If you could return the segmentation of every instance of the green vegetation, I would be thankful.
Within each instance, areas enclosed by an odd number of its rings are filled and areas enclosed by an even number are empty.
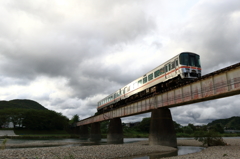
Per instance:
[[[195,136],[195,139],[203,143],[203,146],[225,146],[226,144],[223,140],[220,134],[219,133],[214,131],[215,130],[212,130],[208,131],[200,131],[196,133],[195,134],[196,138]]]
[[[5,123],[12,122],[15,129],[16,128],[23,128],[33,130],[62,130],[68,126],[68,118],[64,116],[60,113],[56,113],[55,111],[47,110],[43,110],[25,109],[4,109],[0,110],[0,124],[2,127]]]
[[[4,139],[1,145],[1,149],[4,150],[6,147],[7,139]]]
[[[220,125],[224,128],[227,129],[240,130],[240,117],[230,117],[232,118],[222,119],[215,120],[208,124],[208,126],[211,126]]]
[[[38,103],[34,101],[25,99],[14,99],[16,100],[4,101],[0,101],[0,110],[3,109],[30,109],[43,110],[47,110],[47,109]]]
[[[203,136],[199,136],[199,134],[203,134],[203,135],[212,137],[211,134],[217,135],[217,137],[227,137],[240,136],[240,133],[234,133],[236,134],[230,133],[232,134],[227,133],[224,133],[224,127],[221,125],[224,125],[220,122],[215,122],[213,121],[214,124],[211,124],[199,126],[195,126],[192,124],[191,123],[186,126],[182,126],[174,121],[173,122],[175,128],[176,136],[179,137],[205,137]],[[150,118],[144,118],[142,121],[134,126],[130,127],[127,127],[126,124],[123,124],[123,127],[124,137],[147,137],[149,136],[150,124]],[[230,123],[238,123],[234,121],[237,120],[238,120],[239,117],[235,117],[227,119],[226,120],[233,119],[231,120],[232,122]],[[225,122],[225,120],[226,119],[223,119],[219,120]],[[106,132],[106,130],[102,130],[101,128],[102,132]]]
[[[7,127],[10,122],[13,124],[14,130],[17,135],[20,135],[19,139],[23,136],[33,137],[36,136],[44,137],[47,136],[53,137],[54,136],[72,137],[72,135],[69,135],[68,131],[71,129],[69,125],[69,119],[61,114],[51,110],[49,110],[44,107],[38,103],[34,101],[30,100],[23,100],[15,99],[17,100],[5,101],[0,101],[0,128],[6,130],[10,130]],[[71,122],[75,122],[76,114],[73,121],[72,119]]]

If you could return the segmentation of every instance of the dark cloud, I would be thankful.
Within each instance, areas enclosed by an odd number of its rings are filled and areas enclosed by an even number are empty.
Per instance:
[[[217,2],[213,1],[192,1],[186,0],[180,4],[177,0],[169,2],[152,1],[130,1],[126,0],[120,1],[105,0],[96,2],[88,1],[32,1],[28,0],[23,2],[14,1],[0,2],[0,14],[3,18],[0,22],[0,87],[0,98],[10,100],[14,98],[29,98],[37,101],[50,109],[56,110],[70,117],[78,113],[83,118],[96,113],[96,103],[101,99],[110,94],[164,62],[181,51],[192,51],[200,54],[204,73],[207,73],[232,64],[239,61],[240,37],[239,39],[240,25],[239,2],[234,0]],[[228,103],[230,99],[226,98],[224,102],[220,100],[201,103],[194,105],[176,108],[172,108],[173,118],[183,124],[190,122],[195,123],[204,123],[211,120],[232,115],[238,115],[238,113],[231,113],[239,101]],[[122,119],[126,121],[136,121],[149,115],[150,113]],[[205,110],[201,114],[200,108]]]

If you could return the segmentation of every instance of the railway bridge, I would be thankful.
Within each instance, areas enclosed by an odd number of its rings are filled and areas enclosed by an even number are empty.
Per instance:
[[[187,104],[191,104],[199,102],[222,98],[235,95],[240,94],[240,63],[238,63],[233,65],[216,71],[203,76],[195,80],[191,81],[169,88],[163,92],[145,98],[123,106],[105,113],[87,118],[82,120],[77,123],[77,127],[79,130],[81,138],[89,138],[93,141],[101,141],[100,122],[107,120],[110,120],[109,129],[107,137],[107,143],[123,143],[123,135],[122,128],[121,117],[125,117],[148,112],[151,112],[151,121],[149,139],[149,145],[163,145],[167,146],[176,147],[177,146],[175,130],[172,121],[172,117],[169,108],[174,107],[182,106]],[[88,132],[88,126],[91,126],[91,133]]]

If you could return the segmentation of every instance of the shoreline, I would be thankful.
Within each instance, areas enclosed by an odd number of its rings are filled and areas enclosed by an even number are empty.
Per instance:
[[[138,142],[125,144],[99,145],[85,146],[63,146],[69,144],[75,144],[73,143],[68,143],[61,145],[57,147],[25,148],[10,149],[0,150],[0,159],[20,159],[47,158],[51,159],[52,158],[65,158],[82,159],[86,158],[105,159],[113,159],[128,158],[140,156],[147,156],[155,153],[162,154],[172,153],[171,152],[175,153],[178,150],[175,148],[158,145],[148,145],[148,141],[142,141]],[[208,158],[212,159],[219,158],[239,158],[240,154],[240,139],[225,139],[223,140],[230,145],[226,146],[217,146],[209,147],[201,151],[196,153],[179,156],[169,157],[165,157],[163,158],[172,159],[199,158]],[[188,140],[177,140],[178,146],[201,146],[203,144],[193,139]],[[6,146],[11,146],[10,144],[6,144]],[[32,146],[27,144],[24,146]],[[41,144],[42,146],[45,144]]]

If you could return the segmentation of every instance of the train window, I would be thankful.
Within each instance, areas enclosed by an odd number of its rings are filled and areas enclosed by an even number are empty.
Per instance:
[[[176,66],[178,66],[178,59],[176,59],[175,64],[176,62]]]
[[[153,78],[153,73],[152,73],[148,75],[148,81],[152,80]]]
[[[143,84],[147,82],[147,77],[144,77],[143,80]]]
[[[127,92],[131,91],[130,90],[130,86],[127,87]]]
[[[165,65],[165,72],[168,72],[168,67],[169,66]]]
[[[161,68],[160,70],[160,74],[164,74],[164,68]]]
[[[171,64],[169,62],[168,67],[169,72],[171,69]]]
[[[154,72],[154,76],[155,78],[159,76],[160,74],[160,70],[158,70]]]
[[[183,65],[189,65],[189,60],[188,62],[189,57],[188,59],[188,53],[184,53],[180,54],[180,63]]]
[[[143,85],[142,84],[142,80],[139,80],[138,83],[139,86]]]
[[[175,67],[175,62],[176,61],[172,62],[172,69],[176,68]]]
[[[125,87],[123,91],[123,93],[124,95],[127,91],[127,87]]]

